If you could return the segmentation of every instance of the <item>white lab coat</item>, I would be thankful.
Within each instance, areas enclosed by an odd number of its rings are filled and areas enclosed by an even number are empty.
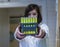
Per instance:
[[[20,40],[16,38],[16,32],[18,31],[19,32],[18,28],[16,28],[14,35],[15,39],[18,40],[19,44],[19,47],[47,47],[46,42],[46,40],[49,36],[49,30],[47,25],[45,24],[39,24],[38,26],[42,29],[44,29],[46,33],[46,36],[43,38],[36,38],[33,36],[26,36],[24,39]]]

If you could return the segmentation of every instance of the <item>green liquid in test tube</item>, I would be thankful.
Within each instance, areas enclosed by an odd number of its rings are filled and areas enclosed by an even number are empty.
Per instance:
[[[31,19],[31,24],[32,22],[32,17]]]
[[[27,19],[27,23],[30,23],[28,21],[28,17]]]
[[[35,18],[33,18],[33,22],[35,23]]]
[[[37,22],[37,17],[36,19],[36,24]]]
[[[32,17],[31,19],[31,24],[32,22]]]
[[[23,23],[25,23],[25,18],[23,18]]]
[[[29,18],[27,19],[28,21],[29,24]]]
[[[33,17],[32,19],[32,24],[33,22]]]
[[[35,24],[37,22],[37,18],[35,18],[34,20]]]
[[[30,18],[28,19],[29,21],[30,24]]]
[[[24,24],[24,18],[22,18],[23,22]]]
[[[30,24],[31,22],[31,17],[30,19]]]
[[[27,24],[28,22],[28,17],[27,19]]]
[[[32,19],[32,24],[33,22],[33,17]]]
[[[27,22],[27,16],[26,18],[26,24]]]
[[[26,23],[26,19],[24,17],[24,23]]]
[[[31,23],[31,20],[30,20],[30,23]],[[31,18],[30,18],[31,19]]]
[[[35,18],[35,19],[35,24],[37,21],[36,22],[37,18]]]
[[[33,24],[34,22],[34,17],[33,19]]]
[[[26,17],[25,19],[25,24],[26,22]]]
[[[32,21],[33,23],[33,19],[32,17]]]
[[[24,23],[24,18],[22,18],[22,23]]]
[[[33,17],[32,19],[32,24],[33,22]]]
[[[21,23],[23,23],[23,19],[21,17]]]
[[[26,18],[24,19],[25,21],[26,24]]]
[[[35,17],[34,19],[34,24],[35,22]]]
[[[27,17],[26,19],[26,24],[27,22]]]

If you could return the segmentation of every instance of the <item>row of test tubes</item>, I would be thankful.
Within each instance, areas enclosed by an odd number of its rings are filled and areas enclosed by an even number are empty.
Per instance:
[[[37,23],[37,18],[33,18],[32,16],[32,18],[26,17],[22,17],[21,19],[21,23]]]
[[[36,31],[24,31],[24,34],[33,34],[37,33],[37,29],[36,27]]]
[[[35,25],[24,25],[24,27],[35,27]]]
[[[35,31],[25,31],[24,34],[35,34]]]

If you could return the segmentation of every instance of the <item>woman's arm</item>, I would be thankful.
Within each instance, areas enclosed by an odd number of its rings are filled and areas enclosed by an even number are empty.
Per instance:
[[[26,36],[22,33],[21,33],[19,29],[20,25],[16,28],[14,35],[15,39],[19,41],[25,37]]]
[[[48,36],[49,32],[48,26],[45,24],[41,24],[43,25],[39,25],[40,31],[39,29],[39,34],[37,35],[35,35],[35,37],[40,38],[44,38]]]

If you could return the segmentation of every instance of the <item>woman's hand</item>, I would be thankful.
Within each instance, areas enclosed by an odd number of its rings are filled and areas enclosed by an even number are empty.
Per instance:
[[[35,35],[36,38],[44,38],[46,34],[44,30],[39,28],[38,33],[39,31],[38,35]]]
[[[24,34],[20,32],[21,33],[17,32],[16,35],[18,39],[22,39],[26,36]]]
[[[22,33],[21,34],[21,29],[20,24],[17,28],[16,36],[18,39],[22,39],[26,36]]]

